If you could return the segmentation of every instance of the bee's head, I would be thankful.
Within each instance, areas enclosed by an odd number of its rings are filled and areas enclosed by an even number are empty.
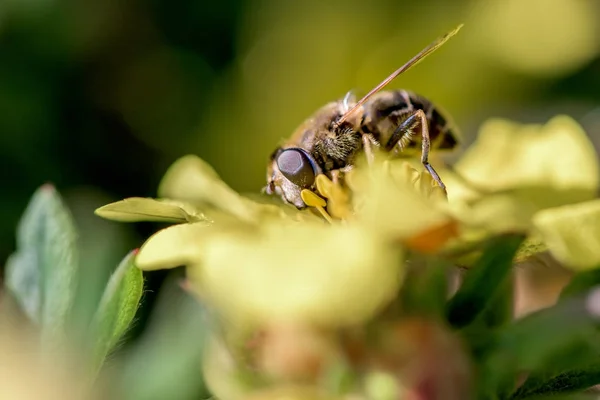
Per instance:
[[[304,149],[294,147],[284,149],[280,148],[273,153],[271,157],[271,162],[268,167],[267,176],[268,183],[265,189],[266,194],[276,194],[282,198],[284,202],[291,204],[300,209],[307,207],[301,197],[301,191],[304,189],[309,189],[314,186],[315,178],[320,170],[313,157]]]

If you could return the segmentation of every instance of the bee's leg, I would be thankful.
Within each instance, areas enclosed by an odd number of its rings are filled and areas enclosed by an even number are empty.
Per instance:
[[[438,174],[428,161],[428,157],[430,149],[430,143],[429,128],[426,116],[423,110],[417,110],[398,126],[387,143],[386,150],[391,150],[394,146],[399,145],[402,150],[414,136],[416,130],[420,128],[422,139],[422,148],[421,161],[424,167],[443,190],[446,191],[446,186],[442,181]]]
[[[374,152],[373,148],[375,147],[379,147],[379,144],[373,136],[372,134],[366,134],[366,133],[362,135],[363,147],[367,160],[368,164],[372,164],[374,160]]]
[[[332,180],[332,182],[336,185],[340,183],[340,175],[341,171],[338,169],[336,170],[329,171],[331,172]]]

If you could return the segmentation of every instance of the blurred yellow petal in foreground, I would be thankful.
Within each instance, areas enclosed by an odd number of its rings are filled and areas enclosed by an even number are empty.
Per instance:
[[[544,125],[530,124],[523,125],[503,120],[491,120],[483,125],[477,140],[465,153],[455,166],[454,173],[447,171],[443,176],[448,187],[449,203],[455,215],[468,225],[486,232],[527,231],[531,228],[531,218],[541,209],[592,200],[596,195],[599,181],[599,165],[594,147],[579,124],[568,116],[556,116]]]
[[[600,265],[600,199],[587,202],[548,209],[539,212],[534,218],[534,223],[553,256],[567,266],[580,270],[596,268]]]
[[[519,124],[505,120],[496,119],[486,122],[481,128],[476,142],[468,149],[455,166],[455,170],[464,178],[478,187],[490,191],[499,191],[523,188],[550,188],[566,197],[548,201],[564,201],[573,202],[587,200],[594,196],[599,182],[599,166],[597,156],[592,144],[579,124],[568,116],[556,116],[543,125],[533,124]],[[448,194],[452,197],[461,197],[461,192],[454,195],[451,187]]]
[[[168,170],[160,183],[159,196],[195,204],[210,217],[216,212],[220,215],[224,212],[245,222],[258,222],[265,218],[281,218],[285,217],[297,219],[315,219],[315,216],[308,212],[301,212],[290,206],[285,207],[264,202],[258,202],[237,193],[224,182],[210,165],[200,158],[194,155],[187,155],[176,161]]]
[[[181,202],[189,202],[194,212],[206,214],[208,221],[188,222],[159,231],[143,245],[135,263],[144,270],[187,266],[190,290],[213,307],[230,324],[248,328],[276,323],[294,322],[309,326],[338,327],[362,323],[371,318],[396,295],[402,281],[404,248],[433,254],[454,245],[468,247],[491,235],[504,232],[540,233],[532,229],[534,221],[545,242],[535,242],[534,250],[548,248],[564,260],[581,267],[585,261],[572,258],[571,249],[576,246],[563,236],[571,227],[551,208],[592,200],[595,196],[599,181],[598,162],[592,145],[579,125],[569,117],[559,115],[543,125],[523,125],[501,120],[491,120],[483,126],[479,138],[452,170],[442,175],[448,188],[449,199],[427,172],[416,170],[403,160],[390,160],[386,154],[376,152],[374,162],[369,165],[359,162],[347,177],[348,191],[324,176],[319,179],[318,192],[324,199],[311,192],[319,204],[335,205],[341,220],[324,219],[283,204],[254,201],[233,191],[207,163],[195,156],[184,156],[170,168],[161,184],[160,195],[176,199],[163,208],[167,215],[179,216]],[[581,253],[581,257],[594,264],[594,254]],[[546,208],[549,212],[536,215]]]
[[[371,165],[358,168],[353,177],[354,186],[353,191],[353,206],[358,222],[374,232],[387,236],[392,240],[403,242],[425,231],[450,223],[453,219],[447,211],[446,200],[442,188],[438,186],[428,172],[419,172],[413,168],[404,160],[386,160],[380,161],[376,158],[375,162]]]
[[[142,270],[187,265],[192,290],[214,307],[235,325],[256,324],[291,321],[333,327],[360,323],[369,318],[395,296],[401,281],[402,273],[400,251],[386,244],[381,237],[361,228],[320,223],[279,223],[262,224],[259,228],[223,230],[212,229],[200,224],[179,225],[160,231],[148,240],[140,250],[136,262]]]

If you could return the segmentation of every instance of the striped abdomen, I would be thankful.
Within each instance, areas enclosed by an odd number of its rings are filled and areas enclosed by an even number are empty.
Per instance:
[[[432,149],[450,150],[456,147],[458,143],[458,137],[456,129],[447,116],[443,115],[441,111],[428,100],[421,96],[405,90],[397,90],[393,91],[383,91],[376,94],[364,107],[364,114],[360,130],[365,133],[371,133],[381,143],[382,147],[386,147],[388,141],[398,126],[407,118],[417,110],[423,110],[429,123],[429,133]],[[415,134],[412,141],[407,144],[403,152],[412,153],[411,150],[421,149],[421,139],[420,134]]]

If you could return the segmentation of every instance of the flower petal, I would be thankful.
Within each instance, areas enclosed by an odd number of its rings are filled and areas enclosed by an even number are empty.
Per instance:
[[[580,270],[589,269],[600,266],[600,198],[592,201],[543,210],[534,216],[534,224],[539,232],[552,255],[567,266]]]
[[[483,125],[477,140],[455,166],[455,170],[468,181],[485,190],[500,191],[526,187],[540,188],[549,187],[562,192],[577,191],[577,195],[570,198],[569,202],[583,201],[593,198],[599,182],[599,164],[594,147],[583,130],[576,121],[566,116],[556,116],[544,125],[521,125],[503,120],[491,120]]]
[[[434,254],[442,248],[452,239],[456,238],[459,234],[458,222],[450,220],[441,225],[430,228],[418,233],[404,241],[405,246],[423,253],[427,253]]]
[[[174,268],[179,266],[188,264],[191,260],[198,258],[203,237],[207,235],[208,227],[207,223],[200,222],[196,223],[175,225],[161,230],[150,237],[140,249],[136,257],[135,265],[142,270],[152,270]]]
[[[353,199],[354,207],[357,213],[357,218],[375,231],[385,233],[395,239],[405,239],[431,228],[445,225],[452,219],[445,210],[445,200],[442,196],[432,195],[435,191],[431,185],[426,191],[422,193],[420,179],[424,176],[413,169],[407,167],[406,163],[401,160],[377,162],[368,168],[357,170],[353,178],[355,187]]]
[[[291,322],[322,326],[338,326],[358,323],[372,316],[394,296],[401,282],[402,272],[399,251],[387,246],[380,237],[364,229],[318,223],[264,225],[260,231],[248,232],[244,235],[212,235],[205,240],[201,255],[197,250],[189,251],[178,249],[178,253],[194,254],[198,257],[189,260],[188,276],[195,292],[212,305],[229,321],[238,325],[278,322]]]
[[[205,220],[204,215],[197,210],[192,205],[181,202],[177,202],[166,200],[161,200],[146,198],[133,197],[129,198],[103,206],[95,210],[95,214],[103,218],[124,222],[129,222],[150,221],[180,223]]]
[[[263,215],[284,216],[281,208],[274,205],[257,203],[240,195],[223,182],[213,168],[197,156],[187,155],[176,161],[169,169],[163,178],[159,188],[159,196],[196,203],[207,204],[229,213],[243,220],[256,222]]]
[[[502,120],[491,120],[482,126],[478,140],[470,147],[454,169],[439,171],[448,188],[449,207],[453,216],[463,222],[461,239],[471,243],[480,241],[492,234],[507,232],[529,232],[532,228],[532,218],[540,210],[594,199],[599,183],[598,161],[595,150],[585,133],[575,121],[566,116],[557,116],[544,125],[521,125]]]
[[[252,382],[247,379],[243,379],[245,370],[236,361],[232,355],[230,350],[221,338],[214,334],[208,335],[202,361],[202,370],[204,380],[213,395],[220,399],[243,400],[255,389],[256,383]]]

